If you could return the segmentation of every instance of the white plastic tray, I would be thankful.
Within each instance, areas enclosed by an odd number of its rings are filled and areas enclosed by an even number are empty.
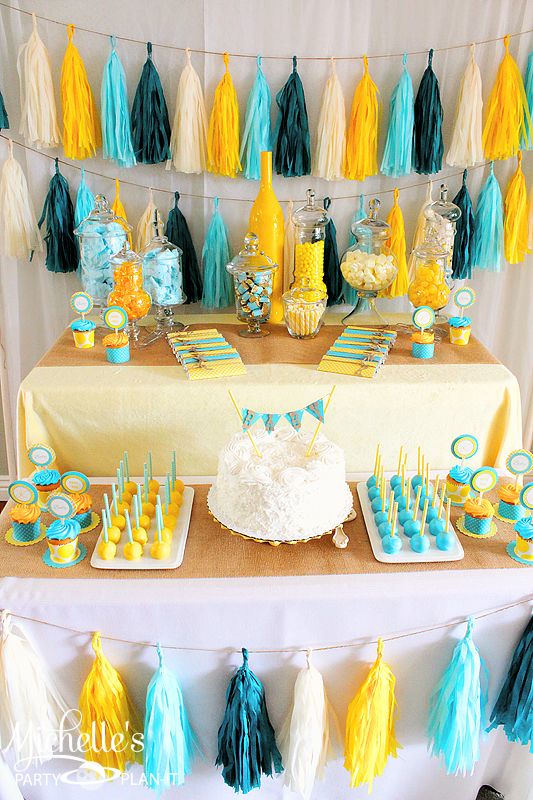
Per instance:
[[[461,560],[464,556],[464,551],[454,528],[450,525],[455,537],[455,545],[450,551],[441,551],[436,546],[435,537],[429,535],[431,545],[428,551],[420,554],[413,551],[410,546],[409,538],[404,535],[402,526],[398,524],[398,535],[402,538],[403,548],[396,554],[387,554],[383,549],[380,536],[374,520],[374,516],[365,481],[357,484],[357,490],[368,535],[374,556],[379,562],[388,563],[416,563],[445,562]],[[417,518],[421,519],[420,511]]]
[[[123,547],[127,540],[127,535],[123,532],[121,541],[117,546],[117,554],[113,560],[104,560],[99,557],[97,552],[98,546],[103,537],[103,533],[100,534],[91,557],[91,565],[97,569],[118,570],[156,570],[177,568],[182,564],[188,534],[194,495],[194,490],[190,487],[184,487],[183,501],[171,544],[170,558],[163,560],[152,559],[149,554],[149,547],[154,538],[155,524],[152,520],[152,526],[148,532],[149,542],[145,548],[147,555],[143,555],[139,560],[131,561],[124,558],[123,553]]]

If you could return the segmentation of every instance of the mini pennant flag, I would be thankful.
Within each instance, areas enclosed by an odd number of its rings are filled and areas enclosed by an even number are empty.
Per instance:
[[[306,406],[305,410],[322,423],[324,423],[324,402],[322,398],[318,400],[313,402]]]
[[[293,428],[298,431],[301,427],[304,409],[300,409],[285,413],[284,416]]]
[[[281,416],[280,414],[272,414],[268,413],[262,415],[262,416],[266,431],[270,433],[274,431],[275,427]]]
[[[261,414],[249,409],[242,409],[242,427],[243,431],[247,430],[251,427],[261,418]]]

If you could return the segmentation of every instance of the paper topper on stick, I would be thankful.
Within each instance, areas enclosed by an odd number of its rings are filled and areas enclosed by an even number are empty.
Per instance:
[[[533,454],[529,451],[522,449],[518,449],[509,454],[506,460],[507,469],[515,476],[523,475],[527,474],[533,470]]]
[[[451,451],[454,456],[462,460],[472,458],[477,453],[479,446],[479,442],[475,436],[467,434],[463,434],[454,439],[451,445]]]
[[[430,328],[433,326],[435,318],[435,312],[430,306],[420,306],[413,311],[412,318],[413,325],[422,331]]]
[[[128,324],[128,315],[124,308],[114,305],[116,306],[110,306],[104,311],[103,318],[106,325],[116,331],[122,330]]]
[[[468,308],[473,305],[476,299],[476,295],[474,290],[470,287],[461,287],[455,291],[453,297],[453,301],[456,306],[461,309]]]
[[[38,495],[37,489],[33,485],[26,481],[22,480],[16,480],[9,485],[8,490],[9,497],[16,503],[21,504],[33,504],[37,503]]]
[[[33,465],[39,468],[47,467],[55,461],[56,457],[55,451],[50,446],[42,444],[38,444],[31,447],[28,452],[28,458]]]
[[[498,484],[498,473],[494,468],[488,467],[481,467],[473,473],[470,482],[471,487],[482,496],[484,492],[492,490]]]
[[[83,473],[76,471],[67,471],[61,477],[60,482],[61,488],[70,493],[79,494],[87,492],[90,486],[89,479]]]
[[[83,317],[93,309],[93,301],[91,296],[85,292],[80,291],[75,293],[71,296],[70,303],[71,309]]]
[[[520,501],[523,506],[529,510],[533,510],[533,483],[527,485],[522,488],[520,495]]]
[[[48,502],[47,509],[52,515],[60,519],[65,519],[72,518],[75,514],[75,510],[73,502],[65,495],[57,494],[59,495],[53,495]]]

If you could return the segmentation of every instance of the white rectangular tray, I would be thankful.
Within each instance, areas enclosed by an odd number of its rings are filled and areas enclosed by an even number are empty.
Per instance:
[[[461,560],[464,556],[464,550],[451,523],[450,526],[455,536],[455,547],[448,551],[441,551],[436,546],[434,536],[429,536],[431,544],[430,548],[426,553],[418,554],[411,549],[408,537],[404,536],[402,526],[398,524],[398,534],[403,542],[403,548],[396,554],[387,554],[383,549],[380,536],[374,520],[374,516],[365,481],[357,484],[357,490],[368,535],[374,556],[379,562],[388,563],[415,563],[444,562]]]
[[[103,533],[100,534],[91,557],[91,566],[98,569],[117,570],[156,570],[177,568],[182,564],[188,534],[194,495],[194,490],[190,487],[184,487],[183,501],[171,544],[170,558],[163,560],[150,558],[149,551],[138,560],[132,561],[125,559],[123,555],[123,547],[127,540],[127,535],[123,532],[121,541],[117,546],[117,554],[113,560],[103,560],[98,555],[97,548],[103,537]],[[149,533],[149,542],[145,549],[149,547],[154,537],[155,523],[153,520]]]

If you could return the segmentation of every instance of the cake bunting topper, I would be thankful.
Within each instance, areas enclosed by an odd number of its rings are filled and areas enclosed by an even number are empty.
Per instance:
[[[243,408],[241,414],[243,431],[247,431],[251,427],[260,420],[262,420],[266,429],[269,433],[273,432],[278,422],[282,419],[286,419],[289,423],[296,431],[300,430],[304,413],[307,412],[321,423],[323,424],[325,420],[324,398],[320,398],[302,408],[283,413],[258,412],[248,408]]]

